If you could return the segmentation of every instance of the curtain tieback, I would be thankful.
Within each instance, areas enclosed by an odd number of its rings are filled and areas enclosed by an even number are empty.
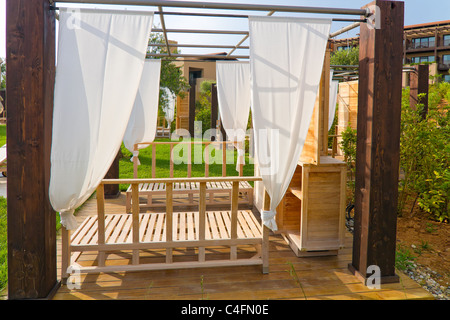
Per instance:
[[[131,159],[129,160],[133,162],[133,160],[136,156],[137,160],[137,164],[139,165],[141,164],[138,157],[139,155],[139,151],[137,150],[138,151],[133,151],[132,153],[133,155]]]
[[[63,226],[68,230],[74,230],[77,228],[78,224],[74,215],[74,211],[73,209],[71,210],[61,210],[60,213],[60,221]]]
[[[262,220],[263,224],[273,231],[277,231],[277,225],[275,219],[276,211],[267,211],[263,210],[262,213]]]

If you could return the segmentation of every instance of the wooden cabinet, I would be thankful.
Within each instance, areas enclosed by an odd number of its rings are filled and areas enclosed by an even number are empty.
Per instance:
[[[278,229],[289,244],[297,256],[335,255],[343,247],[345,227],[346,175],[346,164],[332,157],[322,156],[319,165],[299,162],[289,187],[283,199],[278,206],[276,218]]]
[[[345,231],[346,171],[346,163],[328,156],[328,123],[330,68],[330,53],[328,49],[325,56],[323,71],[315,106],[303,149],[289,187],[277,208],[276,219],[278,230],[288,242],[297,256],[335,255],[343,247]],[[261,213],[263,209],[264,183],[256,181],[254,189],[254,204]],[[255,176],[259,175],[257,158],[255,160]]]

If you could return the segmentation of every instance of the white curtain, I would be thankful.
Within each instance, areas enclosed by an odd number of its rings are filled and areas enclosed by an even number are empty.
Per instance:
[[[166,87],[161,88],[165,92],[165,96],[167,100],[167,104],[164,106],[163,110],[165,114],[165,119],[167,120],[169,130],[171,127],[171,123],[173,122],[174,118],[175,109],[176,103],[176,96],[171,90]]]
[[[251,99],[250,74],[250,62],[219,61],[216,64],[217,92],[219,112],[222,120],[222,124],[230,141],[235,141],[235,145],[238,151],[238,155],[237,170],[239,170],[240,164],[245,162],[244,152],[244,143],[250,109]]]
[[[51,160],[51,173],[49,191],[50,200],[54,210],[60,212],[62,225],[70,230],[78,227],[72,212],[79,206],[93,193],[109,169],[119,150],[137,93],[142,72],[154,13],[146,12],[95,10],[84,9],[67,11],[61,7],[59,25],[58,65],[56,69]]]
[[[330,73],[330,83],[329,104],[329,121],[328,130],[330,130],[334,120],[336,108],[337,98],[338,91],[339,81],[335,80],[331,80],[333,79],[334,72],[332,70]]]
[[[132,112],[130,116],[123,140],[125,146],[129,151],[133,153],[133,157],[138,157],[139,151],[134,151],[134,144],[144,142],[153,142],[156,134],[158,116],[159,94],[159,90],[161,66],[161,60],[157,59],[150,59],[145,61],[144,68]],[[148,146],[146,145],[139,145],[139,150]]]
[[[270,210],[262,212],[262,222],[269,228],[275,231],[277,227],[275,220],[276,209],[287,189],[301,154],[311,119],[315,102],[317,96],[331,23],[331,19],[293,18],[279,17],[250,17],[250,62],[251,68],[252,110],[255,144],[260,174],[271,201]]]

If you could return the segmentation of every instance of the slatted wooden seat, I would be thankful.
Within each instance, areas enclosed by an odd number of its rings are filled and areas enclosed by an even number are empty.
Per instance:
[[[128,214],[107,214],[105,217],[105,244],[112,245],[132,243],[132,215]],[[165,213],[144,213],[139,215],[139,242],[143,244],[161,243],[166,241],[166,217]],[[173,212],[173,226],[172,241],[179,242],[180,247],[184,246],[183,242],[199,240],[199,212]],[[205,222],[206,225],[205,240],[227,240],[231,239],[231,211],[207,211]],[[87,246],[98,245],[98,216],[90,216],[85,219],[71,237],[71,245],[73,250],[89,249]],[[260,239],[262,235],[261,226],[250,210],[239,210],[238,214],[237,239]]]
[[[208,204],[220,204],[229,203],[230,201],[232,186],[231,182],[210,182],[206,184],[206,191],[208,195]],[[147,197],[147,203],[140,203],[140,207],[143,208],[165,206],[165,202],[153,203],[153,196],[166,195],[166,183],[143,183],[139,185],[139,195],[142,196]],[[199,195],[200,185],[199,183],[182,182],[174,184],[173,195]],[[253,188],[248,181],[241,181],[239,184],[239,189],[242,195],[240,198],[240,202],[246,203],[252,206],[253,202]],[[131,197],[132,191],[130,186],[126,193],[126,211],[130,212],[132,205],[132,201]],[[228,196],[224,198],[215,198],[215,194],[224,194]],[[189,203],[193,204],[194,196],[189,197]]]
[[[91,273],[205,267],[249,265],[262,265],[263,273],[268,273],[268,229],[260,223],[251,210],[238,210],[239,191],[241,182],[262,180],[258,177],[227,177],[203,178],[131,179],[104,179],[97,189],[97,216],[89,217],[72,233],[62,227],[62,280],[66,280],[75,265],[80,272]],[[133,203],[131,214],[123,213],[106,214],[105,209],[104,184],[125,184],[131,184]],[[165,212],[140,213],[138,202],[140,184],[165,184],[166,203]],[[173,212],[173,196],[174,186],[181,183],[199,184],[199,198],[198,211]],[[213,186],[225,182],[231,183],[230,210],[206,210],[207,183]],[[82,252],[97,252],[97,266],[82,266],[73,264]],[[195,261],[178,260],[174,258],[174,249],[194,248],[198,257]],[[128,261],[123,264],[107,264],[106,254],[131,251],[131,255],[126,254]],[[229,251],[229,259],[210,258],[206,252],[207,247],[213,249],[218,246]],[[143,250],[154,252],[158,251],[157,255],[161,255],[161,249],[165,251],[165,262],[148,262],[141,254]],[[238,254],[238,246],[246,248],[251,246],[257,249],[251,251],[243,250],[245,254]]]

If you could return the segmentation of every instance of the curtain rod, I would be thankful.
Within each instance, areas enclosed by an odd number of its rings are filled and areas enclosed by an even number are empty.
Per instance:
[[[249,15],[235,14],[224,14],[204,13],[182,12],[155,12],[155,14],[158,14],[162,13],[165,15],[172,15],[187,16],[208,17],[213,17],[232,18],[249,18]],[[339,18],[332,18],[333,23],[334,22],[367,22],[367,19],[361,19]]]
[[[192,48],[214,48],[231,49],[237,47],[234,45],[219,45],[199,44],[178,44],[170,43],[169,41],[168,45],[170,47],[174,47],[179,48],[177,47]],[[164,43],[148,43],[148,46],[159,47],[166,47],[167,45]],[[249,46],[239,46],[238,49],[249,49]]]
[[[359,67],[359,65],[330,65],[330,68],[343,68],[354,69],[358,69]]]
[[[249,15],[235,14],[225,14],[205,13],[183,12],[165,12],[161,11],[155,11],[154,14],[157,15],[173,15],[182,16],[205,17],[209,17],[230,18],[249,18]],[[334,22],[356,22],[363,23],[368,22],[366,18],[362,19],[340,18],[332,18],[333,23]],[[53,10],[59,10],[59,7],[51,6],[50,9]]]
[[[170,57],[171,55],[171,53],[169,45],[169,40],[167,34],[167,32],[165,24],[164,15],[162,11],[163,11],[162,7],[158,7],[158,8],[160,11],[160,19],[162,26],[162,28],[166,44],[167,51],[169,55]]]
[[[180,1],[171,1],[131,0],[54,0],[51,2],[60,3],[72,3],[95,4],[126,5],[153,6],[187,8],[208,9],[240,10],[259,11],[268,11],[291,12],[306,13],[329,14],[352,15],[358,15],[367,17],[371,15],[370,11],[367,9],[331,8],[321,7],[289,6],[275,5],[241,4],[237,3],[220,3],[202,2]]]
[[[171,58],[169,57],[182,58],[200,58],[209,59],[226,60],[245,59],[249,59],[249,56],[245,55],[236,55],[230,56],[222,55],[200,54],[173,54],[170,56],[167,54],[147,53],[146,57],[165,58],[163,57]]]
[[[212,34],[221,34],[242,35],[248,35],[249,33],[248,31],[228,30],[210,30],[194,29],[196,30],[190,29],[165,29],[165,32],[170,33],[191,33]],[[164,30],[160,28],[152,28],[152,32],[164,32]]]
[[[333,38],[339,35],[356,28],[360,26],[360,22],[354,22],[354,23],[339,30],[330,34],[330,38]]]

